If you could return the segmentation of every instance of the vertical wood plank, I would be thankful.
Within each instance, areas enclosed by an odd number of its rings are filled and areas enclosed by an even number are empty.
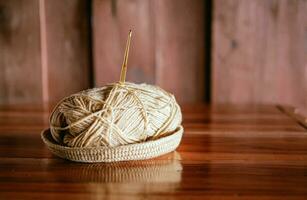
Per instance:
[[[204,40],[205,36],[204,29],[204,2],[201,0],[185,1],[187,0],[171,0],[167,1],[161,0],[157,0],[155,5],[156,33],[156,68],[157,84],[169,91],[173,92],[178,100],[181,102],[188,102],[203,101],[205,92],[204,81]]]
[[[128,64],[128,70],[127,77],[128,81],[139,82],[145,82],[158,85],[175,94],[177,98],[180,102],[189,102],[202,101],[204,98],[204,8],[204,2],[200,0],[189,1],[183,0],[156,1],[144,0],[130,0],[126,1],[114,0],[103,1],[99,0],[94,0],[93,10],[94,24],[94,53],[95,77],[96,85],[100,86],[109,82],[113,82],[118,81],[127,36],[129,29],[133,29],[132,44]]]
[[[65,96],[86,88],[90,87],[90,76],[89,33],[90,25],[88,20],[90,15],[89,2],[82,0],[61,1],[59,0],[52,1],[48,0],[18,1],[6,1],[0,0],[0,89],[0,104],[4,105],[11,104],[42,104],[48,102],[54,103]]]
[[[82,0],[45,0],[46,45],[45,46],[47,55],[46,58],[41,58],[46,60],[48,77],[48,86],[49,102],[53,103],[68,95],[90,87],[90,53],[90,42],[89,38],[90,24],[89,25],[90,9],[89,2]]]
[[[42,85],[40,51],[40,38],[39,11],[38,0],[26,1],[28,0],[12,0],[8,1],[4,0],[0,0],[0,104],[15,104],[22,103],[26,104],[31,103],[41,103],[43,98],[42,89]]]
[[[95,82],[97,86],[101,86],[107,83],[119,81],[120,70],[123,58],[126,40],[129,30],[132,29],[133,33],[128,64],[127,81],[154,83],[155,79],[155,70],[154,66],[155,62],[154,47],[154,27],[152,21],[153,20],[151,7],[152,1],[148,0],[129,0],[125,1],[111,0],[107,0],[103,1],[99,0],[93,0],[93,12],[94,50]]]
[[[227,102],[236,103],[275,103],[290,104],[301,108],[307,110],[307,20],[307,1],[301,0],[279,0],[257,1],[233,0],[214,0],[213,43],[213,51],[212,55],[213,63],[213,92],[212,90],[213,103],[223,103]]]

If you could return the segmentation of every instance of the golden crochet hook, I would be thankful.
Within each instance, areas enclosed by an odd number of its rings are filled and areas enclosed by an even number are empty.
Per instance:
[[[125,83],[127,69],[127,65],[129,52],[130,45],[132,33],[132,32],[130,29],[127,41],[126,46],[124,57],[123,63],[121,69],[120,79],[120,83]]]

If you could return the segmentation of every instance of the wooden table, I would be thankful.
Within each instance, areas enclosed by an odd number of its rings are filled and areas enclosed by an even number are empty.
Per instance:
[[[277,106],[219,106],[192,105],[183,107],[185,133],[181,144],[177,151],[152,160],[133,162],[125,162],[110,164],[85,164],[75,163],[60,159],[52,155],[44,145],[40,137],[42,129],[48,127],[48,113],[35,108],[20,107],[15,109],[1,108],[0,119],[0,199],[49,199],[53,198],[64,199],[146,199],[290,199],[307,199],[307,138],[306,123],[303,117],[296,114],[289,108]]]

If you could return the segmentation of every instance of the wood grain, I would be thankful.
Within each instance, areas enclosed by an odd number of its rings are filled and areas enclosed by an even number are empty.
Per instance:
[[[1,0],[0,3],[0,104],[34,103],[35,104],[43,101],[41,58],[40,49],[40,38],[39,11],[38,0],[28,1],[24,0],[20,1],[16,0],[9,1]]]
[[[114,82],[119,80],[120,68],[122,62],[126,39],[129,29],[133,30],[131,47],[128,64],[127,80],[135,82],[145,82],[157,85],[175,94],[177,98],[180,102],[188,102],[203,101],[205,92],[204,69],[205,56],[204,53],[204,37],[206,36],[204,32],[204,2],[199,0],[191,1],[178,0],[162,1],[139,0],[129,1],[114,1],[110,0],[106,1],[94,0],[93,9],[94,26],[93,30],[94,34],[94,57],[95,79],[96,85],[100,86],[110,82]]]
[[[41,26],[45,26],[47,32],[44,32],[46,39],[46,43],[44,47],[47,54],[46,57],[42,57],[46,63],[46,67],[47,89],[49,98],[48,101],[54,103],[71,94],[89,88],[91,80],[90,52],[90,39],[89,41],[90,27],[89,21],[90,15],[90,2],[82,0],[42,0],[45,1],[44,13],[45,20]]]
[[[212,53],[213,65],[212,83],[213,81],[212,99],[214,103],[230,102],[235,103],[274,103],[289,104],[304,110],[307,114],[307,75],[307,45],[306,41],[307,29],[307,2],[303,0],[273,0],[263,1],[227,0],[214,0],[214,7],[213,32],[213,51]]]
[[[160,0],[155,3],[156,29],[156,53],[157,83],[163,88],[174,93],[177,99],[181,102],[197,102],[204,101],[205,86],[204,75],[205,68],[204,63],[204,44],[205,37],[204,28],[205,24],[204,13],[204,2],[200,0],[189,1],[181,0],[176,0],[166,1]]]
[[[94,24],[93,29],[94,53],[95,85],[100,86],[114,82],[119,81],[121,65],[124,57],[124,53],[127,36],[130,29],[133,31],[128,63],[127,81],[139,82],[155,83],[155,54],[154,45],[155,37],[154,32],[153,15],[151,7],[152,1],[148,0],[124,1],[116,1],[108,0],[104,1],[98,0],[93,0],[93,20]]]
[[[43,104],[49,102],[56,102],[65,96],[89,87],[90,85],[90,71],[89,36],[89,3],[83,0],[63,1],[58,0],[52,1],[47,0],[19,1],[0,1],[0,98],[0,105],[17,104]]]
[[[202,199],[206,198],[211,199],[307,199],[307,180],[305,176],[307,172],[307,129],[300,125],[294,116],[290,116],[280,110],[288,107],[264,105],[239,106],[229,105],[220,105],[210,106],[198,104],[182,106],[184,120],[183,125],[185,129],[184,136],[177,151],[154,159],[143,161],[123,162],[107,164],[86,164],[70,162],[53,156],[40,139],[39,133],[44,128],[48,127],[47,119],[50,112],[31,107],[24,106],[23,110],[7,107],[0,107],[0,199],[50,199],[54,198],[81,199],[99,199],[103,198],[114,199]]]

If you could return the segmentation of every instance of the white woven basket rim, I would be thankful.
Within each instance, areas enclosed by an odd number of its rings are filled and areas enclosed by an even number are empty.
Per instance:
[[[94,162],[110,162],[119,161],[138,160],[142,160],[157,157],[175,150],[179,146],[183,133],[183,127],[179,126],[172,134],[162,137],[158,139],[132,144],[116,147],[69,147],[58,144],[52,139],[51,134],[49,129],[42,131],[41,135],[42,139],[52,153],[62,158],[67,159],[72,161],[93,163]]]

